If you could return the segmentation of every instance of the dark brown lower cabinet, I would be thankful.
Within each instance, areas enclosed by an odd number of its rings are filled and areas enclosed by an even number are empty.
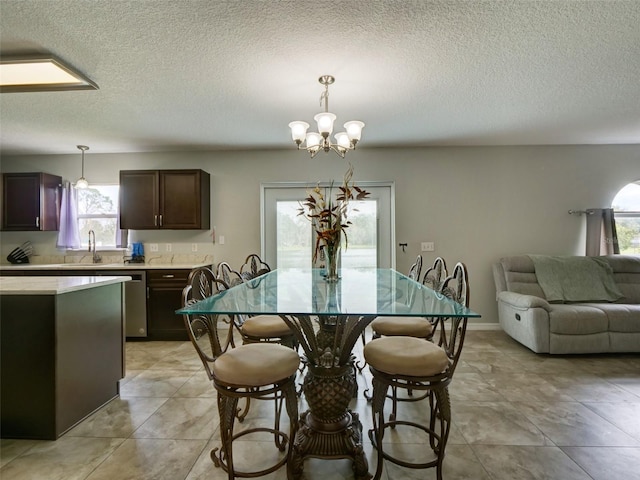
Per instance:
[[[174,312],[182,307],[182,292],[186,284],[190,270],[185,269],[179,270],[148,270],[147,275],[147,316],[148,340],[188,340],[188,336],[184,325],[182,316]]]
[[[113,284],[56,295],[2,295],[0,302],[1,328],[0,347],[0,431],[2,438],[18,438],[54,440],[119,394],[119,379],[124,378],[123,284]]]

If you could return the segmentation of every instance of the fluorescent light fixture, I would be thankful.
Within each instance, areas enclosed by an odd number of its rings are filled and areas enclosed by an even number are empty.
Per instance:
[[[0,61],[0,92],[28,92],[99,89],[95,83],[73,68],[52,55],[31,55],[29,56],[1,56]]]

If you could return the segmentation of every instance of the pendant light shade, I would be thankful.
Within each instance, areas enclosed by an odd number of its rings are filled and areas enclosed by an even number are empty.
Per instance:
[[[84,145],[77,145],[77,147],[82,153],[82,164],[81,177],[77,180],[75,184],[75,188],[80,189],[84,189],[88,188],[89,184],[87,180],[85,179],[84,174],[84,157],[85,151],[89,149],[89,147]]]

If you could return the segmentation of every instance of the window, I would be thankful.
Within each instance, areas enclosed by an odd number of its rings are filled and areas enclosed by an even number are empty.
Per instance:
[[[116,247],[116,237],[118,210],[119,194],[119,185],[90,185],[87,189],[77,189],[77,198],[78,226],[80,234],[81,243],[83,247],[88,247],[88,236],[89,230],[95,231],[96,247]]]
[[[621,254],[629,254],[640,255],[640,179],[623,187],[614,198],[612,205],[614,212],[619,246]]]

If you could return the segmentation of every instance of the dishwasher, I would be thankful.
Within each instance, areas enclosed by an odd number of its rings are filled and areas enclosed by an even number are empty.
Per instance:
[[[146,282],[146,272],[129,270],[117,271],[110,270],[102,272],[102,275],[123,276],[130,276],[132,280],[125,282],[125,334],[127,338],[143,337],[147,337],[147,318],[146,301],[147,297]]]

